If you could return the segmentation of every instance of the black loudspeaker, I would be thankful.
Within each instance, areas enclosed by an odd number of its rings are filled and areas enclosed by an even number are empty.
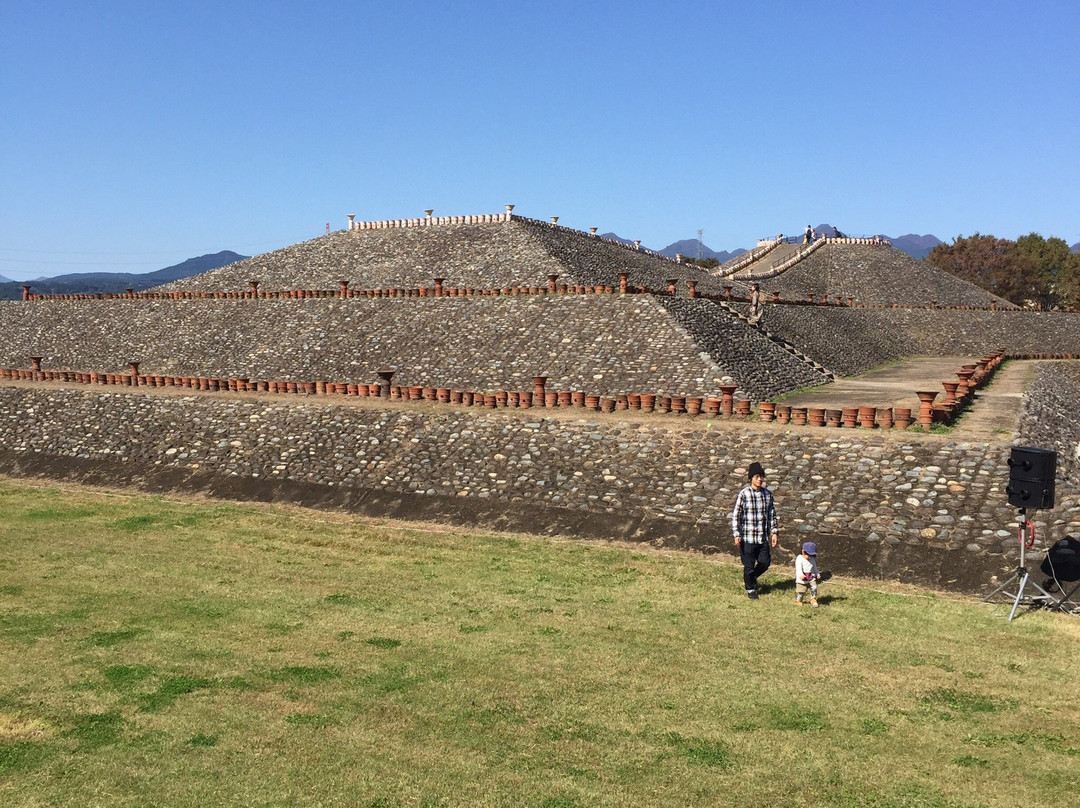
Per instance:
[[[1010,478],[1005,490],[1008,496],[1009,504],[1018,508],[1047,509],[1054,508],[1056,468],[1056,451],[1025,447],[1013,447],[1008,462],[1010,470]]]

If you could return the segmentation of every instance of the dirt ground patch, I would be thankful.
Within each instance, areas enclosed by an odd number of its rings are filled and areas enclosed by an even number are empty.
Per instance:
[[[956,373],[962,365],[974,363],[978,357],[962,356],[916,357],[855,377],[841,379],[835,382],[785,397],[784,403],[800,407],[823,407],[833,409],[853,406],[910,407],[915,414],[919,411],[919,401],[916,391],[927,390],[941,391],[940,400],[945,396],[942,382],[956,380]],[[1033,361],[1009,360],[997,370],[990,384],[977,392],[973,403],[957,424],[952,434],[959,439],[988,442],[1012,439],[1021,409],[1024,392],[1033,379]]]

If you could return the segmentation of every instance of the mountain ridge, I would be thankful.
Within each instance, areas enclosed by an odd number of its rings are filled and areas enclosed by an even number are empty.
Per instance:
[[[195,257],[177,264],[147,273],[114,273],[104,272],[74,273],[50,277],[28,282],[34,293],[47,294],[75,294],[120,293],[129,288],[135,291],[141,291],[155,286],[189,277],[245,259],[249,257],[227,250]],[[0,283],[0,299],[21,299],[23,283],[8,280]]]

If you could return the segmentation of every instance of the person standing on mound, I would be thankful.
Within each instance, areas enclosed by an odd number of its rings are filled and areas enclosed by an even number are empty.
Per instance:
[[[732,514],[732,527],[735,545],[739,550],[744,570],[744,583],[747,596],[751,599],[758,599],[757,585],[758,577],[768,569],[771,563],[771,549],[778,544],[778,523],[773,496],[765,486],[765,471],[759,462],[752,462],[748,469],[749,484],[739,492]]]

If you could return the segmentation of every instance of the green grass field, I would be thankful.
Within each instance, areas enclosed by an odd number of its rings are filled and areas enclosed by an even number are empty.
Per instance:
[[[1070,803],[1080,769],[1080,713],[1075,694],[1080,675],[1080,624],[1075,617],[1033,611],[1007,623],[1008,607],[836,577],[823,585],[821,609],[796,608],[786,566],[768,573],[772,588],[757,603],[746,600],[734,560],[616,545],[591,544],[372,521],[294,509],[179,500],[0,479],[0,806],[706,806],[1060,806]]]

